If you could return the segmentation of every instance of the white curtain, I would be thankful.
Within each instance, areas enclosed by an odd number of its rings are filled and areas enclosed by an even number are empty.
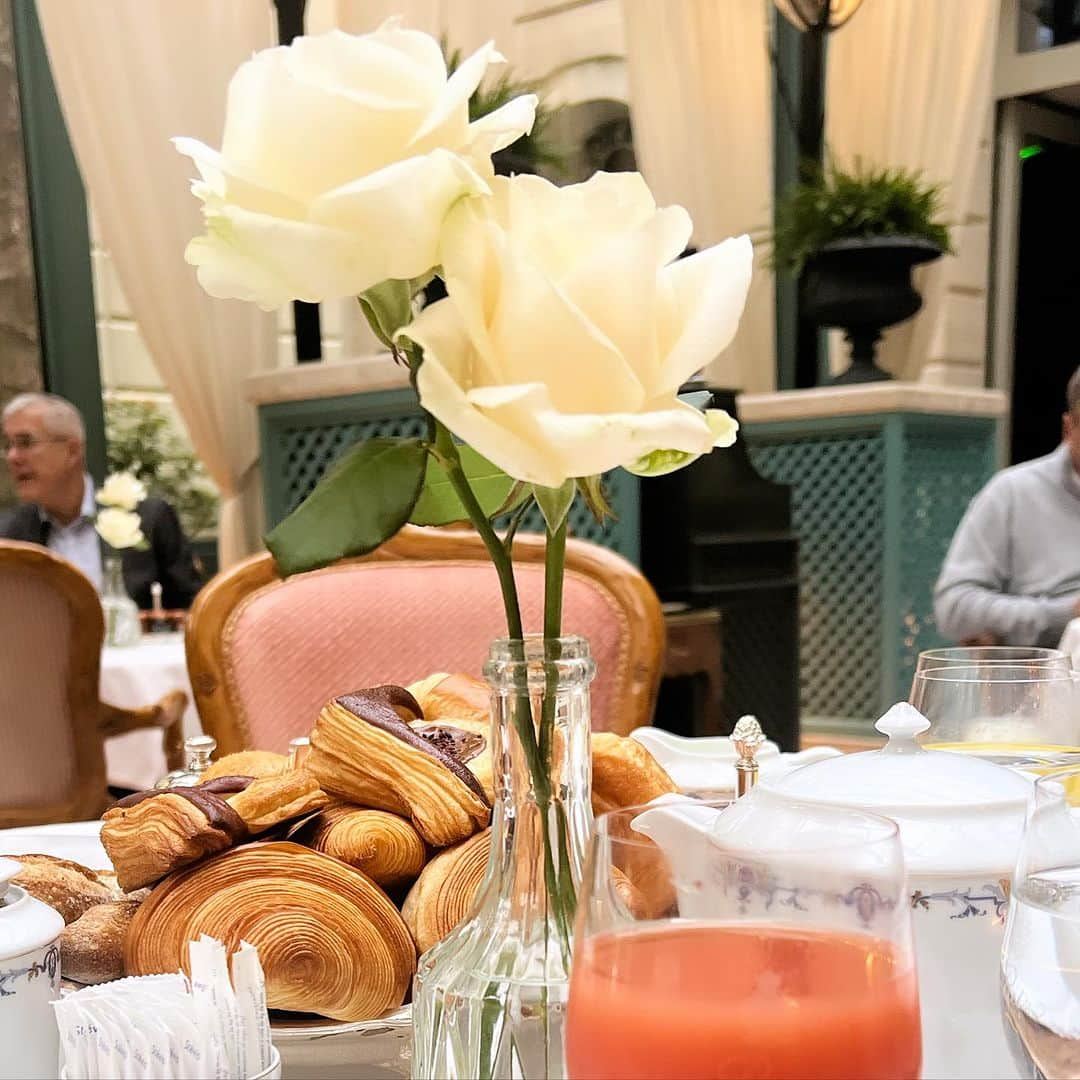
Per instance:
[[[219,146],[223,127],[226,85],[240,63],[273,41],[272,7],[265,0],[96,0],[37,0],[43,31],[64,115],[103,241],[109,251],[144,340],[190,434],[194,447],[224,497],[219,533],[219,560],[224,567],[257,547],[258,445],[254,408],[243,397],[246,376],[275,366],[275,319],[250,304],[212,299],[203,293],[182,254],[188,240],[203,230],[199,205],[188,189],[194,167],[169,144],[171,136],[189,135]]]
[[[635,149],[639,165],[661,205],[676,203],[686,207],[695,223],[694,242],[700,249],[735,234],[749,233],[755,242],[755,274],[743,319],[733,344],[709,368],[709,377],[719,384],[747,390],[771,390],[775,381],[775,319],[773,274],[762,265],[772,218],[773,167],[771,74],[767,47],[769,4],[756,0],[623,0]]]
[[[460,49],[466,55],[492,39],[514,69],[521,67],[514,48],[514,14],[517,4],[507,0],[309,0],[306,18],[307,33],[318,33],[335,27],[354,34],[369,32],[390,16],[402,15],[408,28],[425,31],[437,37],[445,37],[450,49]]]
[[[902,167],[921,171],[926,181],[945,184],[945,220],[962,226],[970,209],[980,140],[984,137],[989,107],[999,0],[867,0],[850,21],[830,38],[827,57],[826,140],[829,151],[846,167],[858,156],[870,167]],[[917,271],[917,282],[925,302],[917,318],[888,331],[879,351],[879,362],[900,377],[915,378],[926,361],[941,324],[951,266],[947,257]]]

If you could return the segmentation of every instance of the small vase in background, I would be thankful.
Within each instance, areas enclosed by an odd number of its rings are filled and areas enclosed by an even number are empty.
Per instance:
[[[107,646],[125,646],[137,644],[141,637],[141,627],[137,605],[127,593],[123,580],[121,559],[115,555],[105,557],[102,596],[102,604],[105,621],[105,642]]]
[[[566,1076],[563,1031],[567,999],[573,898],[579,885],[591,823],[591,773],[589,685],[596,669],[584,638],[495,640],[484,672],[492,688],[492,754],[495,788],[490,865],[471,913],[453,932],[421,957],[415,981],[413,1003],[414,1039],[413,1077],[417,1080],[472,1080],[503,1077],[518,1080],[561,1080]],[[528,764],[532,741],[521,737],[529,724],[542,747],[541,721],[550,719],[545,783],[538,786]]]

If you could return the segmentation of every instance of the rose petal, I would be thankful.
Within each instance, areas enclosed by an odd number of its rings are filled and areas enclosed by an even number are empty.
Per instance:
[[[562,482],[557,465],[550,460],[545,447],[534,444],[519,430],[501,426],[468,400],[459,380],[472,362],[472,348],[462,329],[461,320],[449,302],[442,301],[422,311],[408,328],[408,336],[424,348],[424,360],[417,374],[417,387],[422,405],[456,435],[515,479],[556,487]],[[534,389],[534,393],[543,393],[543,387]]]
[[[536,95],[526,94],[517,97],[468,125],[468,154],[473,160],[490,158],[492,154],[510,145],[532,130],[535,122],[535,114],[539,99]]]
[[[215,199],[205,204],[208,235],[192,240],[185,253],[186,260],[199,268],[198,277],[203,288],[212,296],[253,301],[265,310],[274,310],[292,298],[315,303],[356,294],[390,276],[385,271],[386,250],[364,244],[362,237],[317,225],[257,214]]]
[[[310,217],[313,222],[353,233],[369,248],[369,262],[382,268],[382,274],[369,285],[388,277],[401,279],[419,277],[438,263],[440,234],[443,221],[452,206],[464,196],[486,194],[488,187],[462,158],[445,150],[435,150],[424,157],[407,159],[320,196],[311,203]]]
[[[488,41],[460,64],[442,88],[435,104],[414,136],[410,149],[413,154],[423,153],[435,145],[447,146],[456,149],[466,146],[468,127],[468,101],[480,83],[489,65],[499,56],[492,41]]]
[[[730,239],[672,264],[660,273],[661,293],[658,332],[660,354],[665,357],[659,379],[660,387],[677,387],[697,371],[713,361],[730,343],[735,334],[744,307],[752,273],[753,251],[750,239],[746,235]]]

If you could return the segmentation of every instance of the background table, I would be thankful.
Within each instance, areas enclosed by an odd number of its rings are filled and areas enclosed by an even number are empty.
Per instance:
[[[187,672],[183,633],[145,634],[138,645],[123,647],[107,647],[103,650],[99,695],[104,702],[121,707],[134,708],[153,705],[170,691],[180,689],[188,695],[189,703],[183,719],[183,736],[198,735],[201,731]],[[106,745],[107,776],[110,785],[138,790],[149,787],[167,771],[160,730],[135,731],[110,739]]]

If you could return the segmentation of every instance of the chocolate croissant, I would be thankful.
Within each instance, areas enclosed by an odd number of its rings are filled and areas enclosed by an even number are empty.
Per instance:
[[[489,801],[494,801],[493,766],[490,744],[491,721],[490,712],[490,690],[484,681],[465,674],[439,673],[408,687],[423,711],[424,723],[412,725],[422,733],[437,728],[447,728],[466,732],[472,737],[469,741],[469,752],[459,758],[479,780]]]
[[[149,790],[122,799],[103,816],[101,840],[113,863],[120,887],[126,892],[151,884],[172,872],[246,840],[277,825],[323,807],[329,800],[309,773],[299,770],[276,777],[254,780],[249,777],[222,777],[197,786]]]
[[[310,1013],[348,1022],[375,1018],[403,1004],[416,964],[415,948],[402,918],[388,897],[361,872],[334,858],[289,842],[260,842],[237,847],[171,877],[158,886],[136,914],[125,939],[124,961],[127,974],[170,973],[188,965],[188,943],[205,933],[223,941],[231,953],[243,939],[257,948],[266,979],[267,1002],[270,1008]]]
[[[311,736],[311,750],[304,764],[325,792],[357,805],[384,810],[408,818],[426,843],[442,848],[467,837],[490,823],[490,802],[481,784],[463,761],[477,748],[478,738],[463,730],[449,726],[416,724],[424,719],[421,707],[406,689],[386,685],[335,698],[321,710]]]
[[[317,814],[292,838],[322,853],[339,858],[362,871],[383,889],[392,890],[414,881],[421,872],[427,857],[427,850],[423,840],[410,822],[399,816],[380,810],[370,810],[342,804],[328,807]]]

